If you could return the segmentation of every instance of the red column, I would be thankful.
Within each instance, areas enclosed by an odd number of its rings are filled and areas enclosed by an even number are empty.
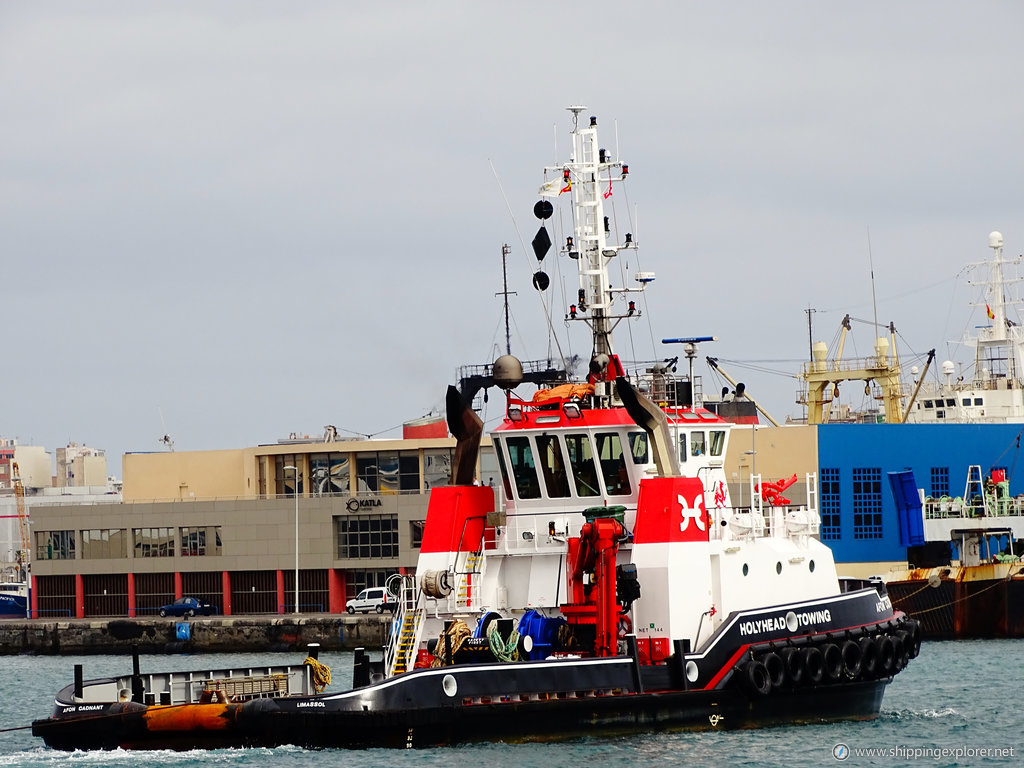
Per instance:
[[[128,615],[129,618],[134,618],[136,615],[136,602],[134,573],[129,572],[127,576]]]
[[[328,570],[329,604],[328,611],[331,613],[343,613],[345,610],[346,594],[346,580],[344,571],[338,569],[332,568]]]
[[[34,575],[29,575],[30,582],[29,586],[31,595],[31,604],[30,606],[31,614],[30,618],[38,618],[38,593],[37,580]]]
[[[85,609],[84,580],[82,574],[75,574],[75,612],[76,618],[85,618]]]
[[[182,576],[181,572],[174,572],[174,596],[176,600],[184,596],[183,591],[183,587]]]
[[[227,571],[222,571],[222,611],[225,616],[231,615],[231,584],[230,573]]]
[[[277,603],[277,613],[281,614],[285,613],[284,603],[285,601],[285,595],[284,572],[279,569],[276,573]]]

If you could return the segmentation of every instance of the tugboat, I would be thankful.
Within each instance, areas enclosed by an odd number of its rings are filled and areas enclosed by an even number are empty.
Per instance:
[[[505,417],[493,434],[504,506],[496,504],[495,490],[474,477],[483,423],[456,387],[447,389],[448,426],[457,440],[450,486],[432,489],[416,575],[401,577],[391,637],[379,662],[356,650],[351,691],[317,693],[325,678],[314,653],[308,665],[143,675],[137,666],[121,678],[85,681],[77,668],[75,681],[57,694],[53,716],[34,722],[32,732],[56,749],[191,748],[295,744],[307,747],[420,747],[484,740],[527,740],[635,730],[744,728],[762,725],[873,718],[878,715],[885,687],[920,651],[919,625],[893,609],[882,584],[845,592],[840,589],[831,552],[816,539],[819,519],[813,504],[796,510],[782,495],[783,486],[769,486],[744,509],[731,506],[723,464],[731,424],[693,403],[692,389],[663,365],[628,372],[611,344],[613,327],[640,315],[629,295],[650,285],[653,273],[638,273],[636,288],[611,288],[609,264],[637,247],[630,233],[613,243],[603,206],[630,169],[599,146],[596,117],[580,126],[581,107],[572,107],[572,156],[565,164],[549,170],[534,211],[541,223],[532,245],[541,262],[552,246],[546,223],[555,209],[549,198],[571,199],[573,232],[561,250],[579,267],[579,291],[565,318],[589,325],[593,351],[586,380],[540,389],[528,399],[514,392],[523,379],[521,362],[505,354],[491,368],[492,382],[506,391]],[[544,291],[550,280],[538,270],[533,285]]]

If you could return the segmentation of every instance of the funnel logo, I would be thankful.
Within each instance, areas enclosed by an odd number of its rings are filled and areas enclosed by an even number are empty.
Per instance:
[[[682,495],[678,495],[677,500],[681,507],[681,512],[683,519],[680,525],[680,532],[687,532],[691,519],[700,531],[706,531],[703,509],[701,508],[699,498],[694,498],[691,506]]]

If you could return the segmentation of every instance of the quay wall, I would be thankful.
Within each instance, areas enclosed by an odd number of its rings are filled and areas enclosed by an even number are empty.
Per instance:
[[[351,650],[359,647],[377,651],[386,641],[392,617],[374,615],[366,617],[333,616],[327,617],[209,617],[176,620],[168,618],[67,620],[0,620],[0,655],[23,654],[129,654],[134,646],[142,653],[260,652],[302,652],[309,643],[317,643],[326,651]]]

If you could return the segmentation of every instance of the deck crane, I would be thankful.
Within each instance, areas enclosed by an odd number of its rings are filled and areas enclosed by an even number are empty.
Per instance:
[[[742,386],[737,382],[727,373],[723,370],[717,358],[707,357],[706,361],[709,366],[716,371],[727,381],[738,389]],[[753,403],[755,407],[772,425],[776,427],[780,426],[778,422],[759,404],[748,395],[747,398]]]
[[[26,509],[24,488],[22,482],[18,463],[14,461],[11,466],[12,472],[12,482],[15,494],[20,535],[21,547],[18,557],[18,563],[27,580],[30,558],[30,540],[28,514]]]

